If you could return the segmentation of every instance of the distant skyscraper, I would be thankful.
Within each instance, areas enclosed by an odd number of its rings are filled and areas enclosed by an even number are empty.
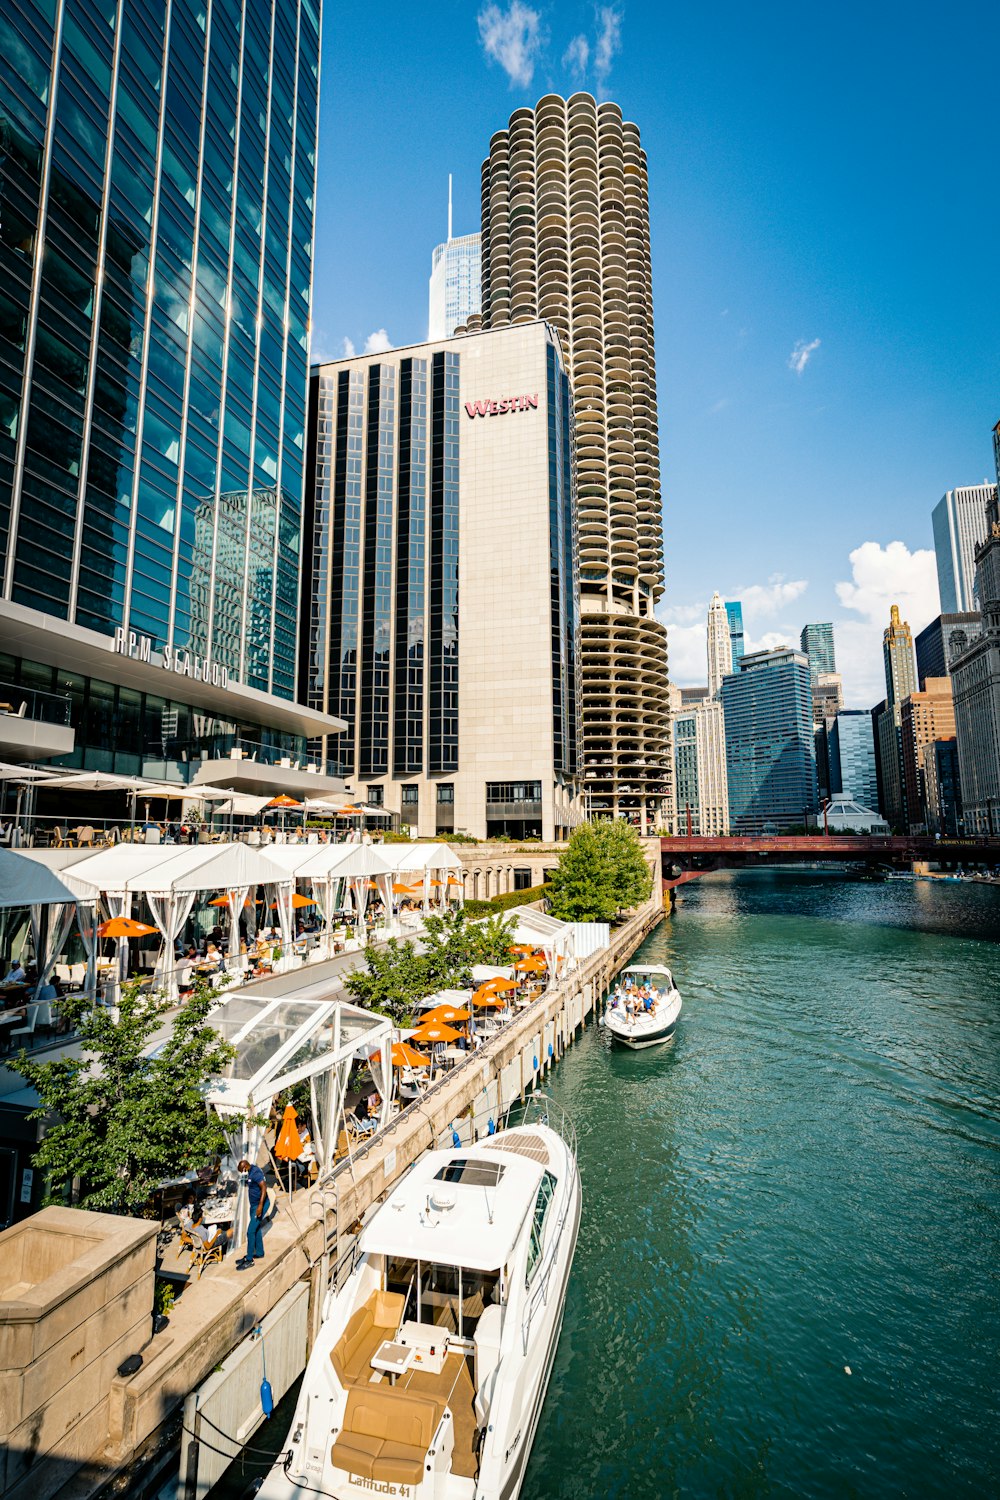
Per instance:
[[[828,736],[830,759],[831,792],[845,794],[863,806],[876,811],[879,807],[878,787],[872,717],[868,710],[842,710],[833,721]]]
[[[800,637],[801,650],[809,657],[810,673],[814,686],[820,674],[836,674],[836,667],[833,628],[832,622],[806,624],[803,628]]]
[[[996,495],[996,485],[983,484],[949,490],[933,509],[932,521],[941,608],[945,614],[972,611],[977,607],[974,598],[975,570],[975,549],[987,536],[986,507]]]
[[[696,713],[693,707],[682,711],[673,718],[673,744],[674,776],[673,780],[674,832],[679,835],[701,834],[699,795],[696,719]]]
[[[448,239],[434,248],[429,289],[428,341],[439,341],[452,336],[456,328],[467,323],[469,318],[479,314],[481,306],[481,237],[479,233],[452,237],[452,181],[449,175]]]
[[[977,610],[953,614],[941,614],[915,636],[915,647],[918,683],[922,690],[928,677],[942,677],[950,674],[952,662],[957,659],[982,632],[982,615]]]
[[[955,739],[955,718],[951,677],[926,678],[924,690],[912,693],[901,704],[901,738],[905,792],[909,833],[929,831],[924,765],[930,746],[935,742]]]
[[[1000,505],[996,489],[987,511],[984,543],[978,549],[976,561],[977,591],[983,612],[983,633],[951,664],[961,788],[965,833],[1000,834]],[[1000,422],[993,430],[994,450],[1000,484]]]
[[[664,817],[669,779],[666,629],[655,617],[664,586],[662,514],[655,366],[647,163],[637,125],[623,120],[620,106],[579,92],[567,100],[548,94],[533,109],[519,108],[491,139],[482,171],[482,327],[492,329],[543,317],[558,333],[573,390],[582,627],[582,691],[585,776],[594,815],[627,817],[649,831]]]
[[[833,718],[844,706],[842,678],[837,672],[821,672],[814,677],[811,672],[814,723],[819,725]]]
[[[724,677],[732,673],[733,667],[729,615],[717,591],[713,596],[707,616],[707,660],[709,697],[717,697]]]
[[[883,633],[883,652],[887,699],[889,707],[898,707],[902,700],[917,689],[917,684],[912,633],[908,622],[901,621],[899,606],[894,604],[891,608],[890,623]]]
[[[891,608],[890,625],[884,630],[883,651],[886,688],[885,706],[878,712],[875,723],[876,752],[879,759],[879,784],[882,798],[881,811],[894,830],[904,832],[908,825],[901,731],[901,706],[904,699],[917,690],[917,683],[912,636],[909,624],[901,620],[899,606],[894,604]]]
[[[700,831],[705,836],[729,834],[728,787],[725,748],[725,730],[722,704],[716,697],[698,705],[694,711],[698,776],[698,792]]]
[[[733,832],[751,834],[800,825],[817,810],[818,801],[809,666],[806,655],[787,648],[744,655],[739,673],[724,678],[720,694],[724,712],[730,825]]]
[[[726,601],[725,607],[729,622],[730,630],[732,665],[733,671],[739,671],[739,663],[742,659],[745,652],[745,642],[742,612],[742,606],[740,601]]]

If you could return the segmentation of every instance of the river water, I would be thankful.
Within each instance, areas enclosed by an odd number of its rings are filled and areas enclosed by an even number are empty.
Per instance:
[[[676,1045],[636,1054],[609,1049],[602,1032],[592,1028],[557,1067],[549,1087],[574,1115],[579,1134],[584,1213],[560,1347],[523,1494],[525,1500],[687,1496],[980,1497],[1000,1495],[1000,888],[927,881],[862,882],[834,876],[756,872],[711,876],[683,888],[675,916],[647,939],[640,956],[671,965],[685,1004]]]

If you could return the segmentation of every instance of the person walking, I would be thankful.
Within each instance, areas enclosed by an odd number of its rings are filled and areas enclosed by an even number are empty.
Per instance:
[[[249,1204],[249,1214],[246,1255],[236,1264],[237,1271],[249,1268],[256,1260],[264,1258],[262,1227],[267,1198],[267,1191],[264,1173],[259,1166],[250,1164],[244,1157],[238,1164],[238,1170],[241,1174],[246,1172]]]

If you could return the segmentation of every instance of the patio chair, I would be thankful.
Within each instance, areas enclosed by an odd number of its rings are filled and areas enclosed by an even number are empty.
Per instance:
[[[58,826],[54,826],[50,832],[49,841],[49,847],[54,848],[60,848],[66,846],[68,841],[62,829]]]
[[[180,1232],[180,1246],[190,1253],[189,1274],[197,1268],[198,1280],[207,1265],[216,1263],[221,1265],[227,1239],[226,1231],[221,1227],[216,1227],[213,1237],[207,1241],[203,1241],[200,1236],[193,1234],[182,1226]]]
[[[73,986],[81,989],[86,981],[86,973],[87,967],[85,963],[77,963],[69,966],[68,982]]]
[[[15,1039],[32,1039],[35,1033],[39,1012],[44,1008],[49,1011],[49,1020],[51,1025],[51,1011],[47,1002],[36,1002],[27,1004],[26,1011],[26,1020],[23,1026],[12,1028],[11,1033],[11,1045],[15,1045]]]
[[[90,847],[94,845],[95,839],[95,829],[89,825],[85,825],[80,827],[76,830],[78,847]]]

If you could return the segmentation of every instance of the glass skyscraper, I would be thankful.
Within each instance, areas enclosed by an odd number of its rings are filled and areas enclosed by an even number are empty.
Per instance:
[[[739,672],[739,664],[745,653],[745,640],[742,613],[742,606],[740,601],[726,601],[725,608],[729,623],[731,645],[732,667],[734,672]]]
[[[479,314],[481,307],[481,235],[477,233],[451,238],[434,248],[432,259],[432,271],[429,286],[428,340],[433,341],[451,337],[459,326],[464,325],[471,316]]]
[[[879,807],[875,746],[871,713],[867,710],[840,710],[829,727],[830,792],[845,794],[864,807],[875,810]]]
[[[819,674],[836,674],[836,668],[833,627],[830,622],[806,624],[802,629],[800,637],[801,650],[809,659],[810,674],[814,689]]]
[[[2,599],[105,637],[122,627],[149,641],[149,650],[209,659],[239,684],[290,700],[294,696],[317,141],[320,11],[316,0],[10,0],[0,12],[0,547],[6,563]]]
[[[809,668],[806,656],[789,649],[757,652],[743,657],[739,673],[724,678],[720,693],[724,713],[730,828],[735,834],[757,834],[804,824],[817,808],[817,783]]]

